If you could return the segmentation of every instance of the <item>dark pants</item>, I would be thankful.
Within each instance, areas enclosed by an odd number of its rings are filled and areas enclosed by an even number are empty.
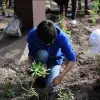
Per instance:
[[[9,6],[12,6],[12,0],[9,0]]]
[[[85,10],[86,10],[90,9],[88,7],[88,0],[84,0],[85,4]],[[78,0],[79,9],[81,9],[81,0]],[[100,0],[99,0],[99,4],[100,2]],[[100,5],[99,8],[100,10]],[[91,1],[92,1],[93,0],[91,0]]]
[[[65,16],[67,16],[68,8],[69,0],[62,0],[64,1],[59,4],[60,8],[60,12],[62,15],[63,11],[64,6],[65,8]],[[76,6],[77,0],[71,0],[72,4],[72,17],[71,17],[73,21],[76,17]]]
[[[86,10],[90,9],[88,7],[88,0],[85,0],[85,10]]]

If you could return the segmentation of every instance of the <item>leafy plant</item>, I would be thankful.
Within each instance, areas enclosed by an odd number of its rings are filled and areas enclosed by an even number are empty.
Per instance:
[[[70,34],[71,34],[71,30],[72,29],[68,28],[66,19],[63,14],[60,18],[60,23],[59,21],[58,25],[65,33]]]
[[[40,63],[33,62],[35,63],[32,63],[30,70],[32,74],[33,77],[38,77],[42,76],[45,77],[48,73],[46,72],[48,71],[45,66],[44,68],[44,65],[43,65],[39,62]]]
[[[6,5],[6,0],[2,0],[2,14],[5,15],[5,11]]]
[[[74,100],[74,96],[69,89],[62,89],[58,95],[59,96],[58,100]]]
[[[98,16],[97,15],[99,8],[100,5],[99,0],[94,0],[93,3],[93,9],[92,10],[88,10],[92,16],[92,24],[95,25],[96,24],[96,20]]]
[[[20,81],[22,89],[26,91],[27,93],[26,97],[27,96],[29,98],[35,96],[39,99],[38,94],[33,87],[33,80],[29,86],[29,83],[27,81],[27,87],[26,88],[24,87],[23,86],[21,82]]]
[[[13,87],[11,83],[11,79],[10,78],[6,78],[5,81],[5,87],[7,92],[7,96],[10,98],[15,96],[13,91]]]
[[[26,89],[25,86],[24,88],[22,82],[23,81],[19,80],[22,88],[24,90],[27,92],[27,97],[30,97],[28,98],[35,96],[39,99],[38,93],[35,91],[35,88],[33,88],[33,84],[34,84],[36,78],[41,76],[45,77],[48,73],[47,72],[48,70],[44,67],[45,66],[40,63],[41,62],[38,63],[34,62],[34,64],[33,62],[30,69],[31,75],[32,76],[30,76],[32,81],[29,83],[30,82],[26,82],[26,87],[27,85]]]

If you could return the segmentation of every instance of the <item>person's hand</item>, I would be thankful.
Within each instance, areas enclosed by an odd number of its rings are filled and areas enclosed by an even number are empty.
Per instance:
[[[62,76],[58,75],[58,76],[54,78],[53,82],[53,86],[54,85],[60,84],[60,83],[63,78]]]

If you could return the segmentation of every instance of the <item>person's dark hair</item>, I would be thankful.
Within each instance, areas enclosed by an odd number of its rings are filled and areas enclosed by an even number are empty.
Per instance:
[[[49,44],[55,39],[57,32],[56,33],[56,28],[54,26],[53,22],[49,20],[45,20],[41,22],[37,27],[37,35],[41,41],[45,44]]]

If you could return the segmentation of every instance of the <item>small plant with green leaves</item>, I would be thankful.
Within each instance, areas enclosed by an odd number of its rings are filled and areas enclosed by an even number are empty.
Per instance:
[[[94,0],[93,3],[93,9],[92,10],[88,10],[92,16],[92,24],[95,25],[96,23],[97,17],[99,16],[97,16],[100,4],[99,0]]]
[[[27,92],[27,97],[30,97],[28,98],[35,96],[39,99],[38,93],[35,91],[35,88],[33,88],[33,84],[34,84],[36,78],[41,76],[42,78],[42,76],[45,77],[48,73],[47,74],[48,69],[45,68],[44,65],[43,66],[40,62],[38,63],[34,62],[34,64],[33,62],[30,69],[31,73],[31,77],[30,75],[32,81],[30,82],[32,83],[26,82],[26,86],[28,87],[24,88],[26,87],[23,87],[21,80],[19,80],[22,88],[24,90]]]
[[[10,98],[15,96],[15,93],[13,91],[13,87],[11,83],[11,78],[6,78],[5,81],[5,85],[4,83],[7,95],[7,97],[9,97]]]
[[[68,89],[62,89],[58,95],[59,96],[58,100],[74,100],[74,94]]]
[[[2,0],[2,15],[5,15],[5,11],[6,5],[6,0]]]
[[[66,19],[63,14],[60,18],[60,22],[58,24],[59,27],[66,33],[70,35],[71,35],[71,30],[72,29],[68,28]]]
[[[41,77],[41,76],[45,77],[48,73],[47,74],[48,68],[47,70],[45,66],[44,68],[44,65],[39,62],[40,63],[33,62],[35,63],[32,63],[30,70],[32,74],[31,73],[32,76],[38,78],[36,77]]]

